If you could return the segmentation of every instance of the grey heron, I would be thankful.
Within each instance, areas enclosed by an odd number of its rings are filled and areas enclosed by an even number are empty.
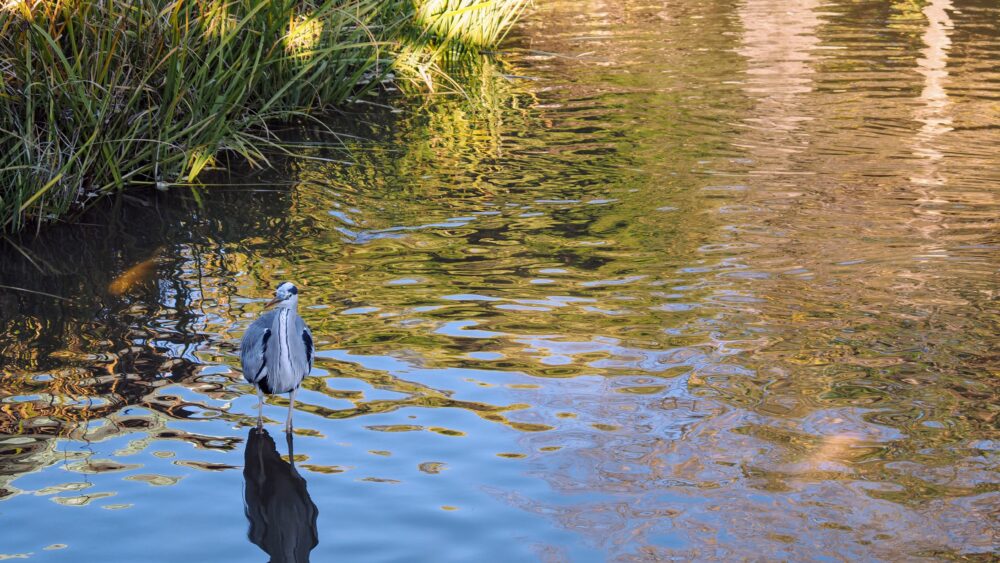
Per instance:
[[[262,426],[263,393],[274,394],[289,393],[289,408],[285,432],[291,432],[295,394],[303,379],[311,370],[313,359],[313,342],[310,330],[297,312],[298,300],[298,289],[291,282],[283,282],[276,289],[275,296],[265,307],[275,306],[274,310],[264,314],[250,325],[241,341],[241,364],[245,379],[256,387],[259,400],[257,428]]]

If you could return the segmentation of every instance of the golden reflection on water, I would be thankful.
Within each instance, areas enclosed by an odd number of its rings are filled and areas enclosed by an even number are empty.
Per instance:
[[[0,283],[73,298],[69,301],[1,291],[0,493],[11,513],[75,522],[52,507],[73,507],[122,528],[160,511],[175,515],[169,534],[218,532],[198,544],[211,560],[254,558],[238,504],[200,499],[239,489],[240,448],[277,456],[273,443],[252,442],[253,395],[237,371],[236,343],[279,279],[295,279],[302,289],[302,314],[314,329],[316,368],[298,396],[295,463],[271,460],[294,495],[246,512],[246,516],[296,506],[322,537],[313,558],[406,559],[417,545],[433,545],[447,561],[479,556],[562,560],[745,559],[907,559],[985,555],[996,550],[996,294],[996,114],[990,111],[1000,90],[995,6],[976,1],[662,3],[598,2],[540,4],[499,63],[486,59],[463,68],[469,98],[441,97],[399,113],[365,114],[337,125],[356,135],[350,155],[317,149],[315,156],[355,162],[292,161],[272,176],[239,178],[197,207],[175,197],[150,208],[97,209],[91,222],[113,226],[55,230],[29,246],[34,262],[6,253]],[[20,554],[58,542],[77,554],[99,535],[80,525],[75,535],[41,534],[14,546]],[[276,423],[287,398],[273,397],[265,411]]]

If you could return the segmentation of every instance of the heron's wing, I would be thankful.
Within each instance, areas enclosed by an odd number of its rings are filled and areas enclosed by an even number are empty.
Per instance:
[[[268,342],[271,335],[271,329],[275,312],[271,311],[263,315],[250,325],[243,336],[240,349],[242,370],[246,380],[251,383],[257,383],[262,377],[266,376],[266,354]]]
[[[301,338],[303,342],[306,357],[307,369],[306,375],[308,375],[308,371],[311,370],[313,364],[314,350],[312,335],[310,330],[301,317],[297,316],[295,325],[297,330],[301,335]]]

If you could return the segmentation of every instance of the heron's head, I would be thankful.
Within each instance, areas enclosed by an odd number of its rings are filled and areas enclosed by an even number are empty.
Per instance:
[[[277,288],[273,299],[267,303],[266,307],[275,306],[285,308],[296,308],[298,303],[298,290],[296,286],[290,282],[283,282]]]

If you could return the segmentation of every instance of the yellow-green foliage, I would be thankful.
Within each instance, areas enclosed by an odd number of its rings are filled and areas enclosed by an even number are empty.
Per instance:
[[[502,40],[512,25],[520,16],[530,0],[415,0],[417,23],[441,39],[448,41],[457,41],[470,46],[479,47],[492,46]]]

